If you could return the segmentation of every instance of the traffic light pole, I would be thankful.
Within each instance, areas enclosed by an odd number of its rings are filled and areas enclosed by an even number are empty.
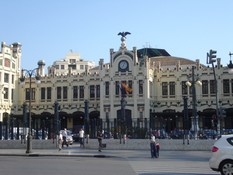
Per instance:
[[[211,64],[212,66],[214,76],[215,86],[216,90],[215,88],[216,104],[216,110],[217,126],[217,136],[219,137],[221,135],[220,120],[219,110],[218,99],[218,85],[217,81],[215,68],[214,63],[215,61],[216,63],[216,55],[217,51],[212,50],[211,49],[209,53],[207,53],[207,64]]]

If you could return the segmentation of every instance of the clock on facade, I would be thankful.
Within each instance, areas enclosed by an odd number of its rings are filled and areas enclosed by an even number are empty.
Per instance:
[[[123,60],[119,62],[119,67],[121,71],[125,71],[128,70],[128,62],[125,60]]]

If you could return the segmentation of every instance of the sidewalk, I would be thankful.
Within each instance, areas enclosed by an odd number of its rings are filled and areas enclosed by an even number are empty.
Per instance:
[[[32,152],[30,153],[26,153],[26,149],[0,149],[0,156],[60,156],[79,157],[127,157],[127,155],[134,155],[138,153],[136,152],[140,152],[140,154],[149,154],[148,151],[136,150],[113,150],[103,149],[102,152],[100,152],[96,149],[81,148],[77,145],[72,145],[68,147],[66,147],[60,151],[57,149],[33,149],[32,147]]]

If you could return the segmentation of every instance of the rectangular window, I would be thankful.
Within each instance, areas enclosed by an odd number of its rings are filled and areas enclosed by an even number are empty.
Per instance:
[[[108,96],[109,94],[109,82],[105,82],[105,95]]]
[[[14,89],[12,89],[11,92],[11,99],[13,102],[14,98]]]
[[[61,98],[61,87],[57,87],[57,99],[60,100]]]
[[[47,87],[47,99],[50,100],[51,100],[51,90],[52,92],[51,87]]]
[[[68,61],[72,64],[75,64],[76,60],[75,59],[71,59]]]
[[[169,82],[169,92],[170,96],[175,97],[175,82]]]
[[[4,99],[8,99],[9,97],[9,92],[8,88],[4,88]]]
[[[84,69],[84,65],[80,65],[80,70],[83,70]]]
[[[73,86],[73,98],[76,99],[78,98],[78,86]]]
[[[96,85],[96,98],[100,98],[100,85]]]
[[[80,86],[79,89],[80,87],[80,91],[78,92],[80,92],[79,96],[80,98],[84,98],[84,86]]]
[[[95,98],[95,86],[94,85],[90,85],[90,98]]]
[[[45,100],[45,88],[43,86],[41,89],[41,100]]]
[[[143,80],[139,80],[139,95],[142,95],[143,93],[143,83],[144,81]]]
[[[5,83],[9,83],[9,74],[8,73],[4,73],[4,81]]]
[[[29,101],[30,99],[30,88],[26,88],[26,90],[25,99]],[[31,88],[31,96],[32,94],[31,99],[33,101],[35,101],[35,88]]]
[[[63,99],[66,100],[67,100],[67,87],[65,87],[67,86],[63,87]]]
[[[208,81],[206,80],[202,80],[202,94],[204,95],[208,95]]]
[[[215,80],[210,80],[210,94],[215,95],[216,91],[216,85]]]
[[[6,67],[10,67],[10,59],[6,58],[4,60],[5,65],[4,63],[5,68]]]
[[[117,81],[115,83],[115,94],[118,95],[119,95],[120,85],[119,83],[121,82]]]
[[[15,69],[15,63],[12,63],[12,69]]]
[[[63,65],[61,65],[61,69],[64,70],[65,68],[65,66]]]
[[[231,79],[231,92],[233,96],[233,79]]]
[[[14,79],[14,75],[12,75],[12,80],[11,81],[13,85],[15,80]]]
[[[128,86],[131,90],[132,88],[132,80],[129,80],[128,82]],[[132,94],[133,91],[130,91],[129,94]]]
[[[162,82],[162,96],[167,96],[168,94],[168,83],[166,82]]]
[[[225,94],[229,94],[230,92],[230,80],[228,79],[224,79],[223,82],[223,93]]]
[[[188,93],[188,88],[186,84],[186,81],[182,81],[182,85],[181,83],[182,89],[182,95],[187,95]]]

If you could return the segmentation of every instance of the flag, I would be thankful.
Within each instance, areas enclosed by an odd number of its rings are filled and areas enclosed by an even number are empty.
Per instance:
[[[122,94],[127,94],[132,93],[133,89],[132,91],[132,87],[131,89],[127,84],[126,86],[126,83],[121,82],[120,86]]]

